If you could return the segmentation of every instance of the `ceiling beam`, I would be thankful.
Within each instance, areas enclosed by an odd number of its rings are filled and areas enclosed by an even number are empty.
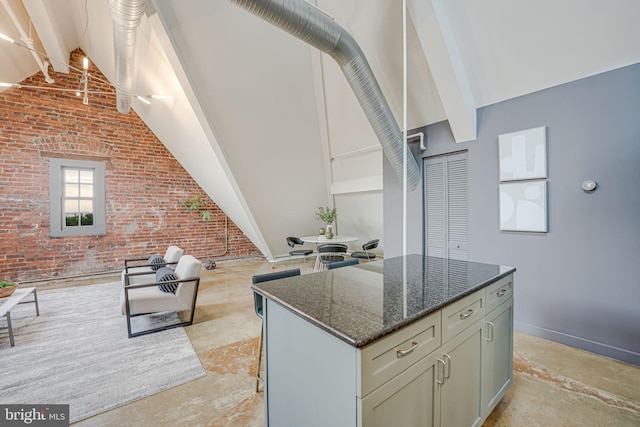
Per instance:
[[[48,57],[56,59],[50,62],[56,72],[69,74],[69,56],[70,50],[65,44],[55,15],[48,10],[47,5],[51,3],[44,0],[23,0],[24,5],[38,34],[40,40]]]
[[[477,139],[477,121],[476,106],[453,32],[443,5],[443,0],[407,0],[408,10],[431,72],[454,137],[458,143]]]
[[[175,102],[180,102],[185,106],[179,115],[181,120],[166,119],[159,118],[157,126],[149,126],[163,143],[195,180],[198,184],[262,253],[269,261],[275,257],[233,173],[206,112],[202,107],[202,103],[192,84],[192,78],[184,64],[184,59],[176,48],[176,41],[170,29],[175,22],[169,4],[152,1],[156,12],[149,15],[148,19],[171,69],[175,82],[180,86],[173,93]],[[142,75],[156,74],[162,63],[158,63]],[[190,144],[184,144],[184,137],[171,137],[175,133],[189,136]],[[176,106],[171,111],[176,114]],[[155,52],[156,48],[149,51]]]

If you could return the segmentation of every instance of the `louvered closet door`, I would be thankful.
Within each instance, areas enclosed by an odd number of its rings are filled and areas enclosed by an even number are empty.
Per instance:
[[[425,226],[426,234],[426,254],[430,256],[445,257],[446,255],[446,192],[445,185],[446,181],[444,156],[425,158],[425,189],[426,193],[425,198],[425,218],[426,222]]]
[[[433,157],[425,159],[424,169],[425,177],[425,229],[426,235],[425,242],[427,255],[467,260],[468,224],[467,175],[467,152],[462,152],[448,155]]]

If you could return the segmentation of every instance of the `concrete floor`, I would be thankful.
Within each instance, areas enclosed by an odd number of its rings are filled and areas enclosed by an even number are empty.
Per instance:
[[[217,269],[203,272],[194,325],[185,328],[207,372],[207,376],[79,422],[73,426],[212,426],[264,426],[264,393],[255,394],[254,365],[260,327],[259,318],[255,315],[250,287],[252,275],[294,267],[290,262],[270,263],[258,259],[218,263]],[[508,393],[483,426],[640,426],[640,368],[580,350],[516,332],[514,342],[514,381]],[[311,272],[312,264],[310,260],[294,266],[302,267],[303,273]],[[93,280],[104,282],[115,279],[107,276]]]

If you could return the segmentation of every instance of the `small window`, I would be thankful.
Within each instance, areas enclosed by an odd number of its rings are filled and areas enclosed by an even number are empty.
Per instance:
[[[50,234],[54,237],[85,235],[102,235],[106,232],[105,209],[105,184],[104,163],[88,161],[57,159],[50,159],[50,220]]]

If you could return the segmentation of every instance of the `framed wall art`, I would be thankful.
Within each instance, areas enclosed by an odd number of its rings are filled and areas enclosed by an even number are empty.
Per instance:
[[[546,154],[546,126],[526,130],[499,135],[498,139],[499,147],[499,162],[500,182],[527,179],[538,179],[547,177]]]
[[[547,232],[547,189],[546,180],[533,180],[506,182],[499,184],[500,216],[500,230],[511,231]]]

